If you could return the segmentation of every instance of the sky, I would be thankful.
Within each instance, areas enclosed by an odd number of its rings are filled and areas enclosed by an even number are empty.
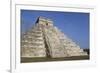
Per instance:
[[[38,17],[40,16],[51,19],[54,23],[54,26],[58,27],[58,29],[59,29],[66,35],[71,39],[83,49],[85,48],[89,48],[89,13],[84,13],[80,12],[82,13],[76,12],[62,12],[58,11],[60,12],[56,11],[45,11],[29,10],[21,10],[21,32],[25,32],[31,28],[35,23]]]

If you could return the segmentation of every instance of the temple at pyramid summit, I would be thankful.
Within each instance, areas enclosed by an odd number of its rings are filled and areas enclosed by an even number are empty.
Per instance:
[[[81,49],[79,45],[78,45],[69,38],[59,29],[54,25],[53,21],[44,17],[38,17],[37,21],[36,21],[35,25],[32,26],[31,29],[30,29],[24,33],[21,34],[21,57],[47,57],[54,58],[65,57],[80,56],[85,56],[88,54],[82,50],[84,49]]]

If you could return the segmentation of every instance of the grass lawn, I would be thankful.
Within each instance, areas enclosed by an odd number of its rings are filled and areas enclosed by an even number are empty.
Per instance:
[[[43,58],[45,57],[37,58],[33,58],[21,57],[21,63],[25,63],[38,62],[42,62],[55,61],[67,61],[72,60],[70,61],[75,60],[89,60],[89,56],[72,56],[74,57],[70,57],[58,58],[51,58],[47,57]]]

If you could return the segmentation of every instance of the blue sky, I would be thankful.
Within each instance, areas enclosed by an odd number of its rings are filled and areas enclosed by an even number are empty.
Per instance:
[[[61,31],[75,42],[82,48],[89,48],[89,13],[84,13],[80,12],[82,13],[76,12],[64,12],[48,11],[44,11],[28,10],[21,10],[21,28],[22,32],[24,32],[31,28],[35,23],[38,17],[41,16],[48,18],[52,20],[53,20],[54,24],[54,26],[58,27]]]

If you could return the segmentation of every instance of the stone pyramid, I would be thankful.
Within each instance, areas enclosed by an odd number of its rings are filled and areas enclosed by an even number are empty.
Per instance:
[[[56,27],[53,25],[53,21],[52,21],[49,19],[47,19],[43,17],[38,17],[38,18],[34,26],[29,30],[21,35],[21,57],[48,57],[55,58],[64,57],[79,56],[83,56],[88,54],[82,50],[84,49],[80,49],[80,46],[79,46],[69,38]]]

